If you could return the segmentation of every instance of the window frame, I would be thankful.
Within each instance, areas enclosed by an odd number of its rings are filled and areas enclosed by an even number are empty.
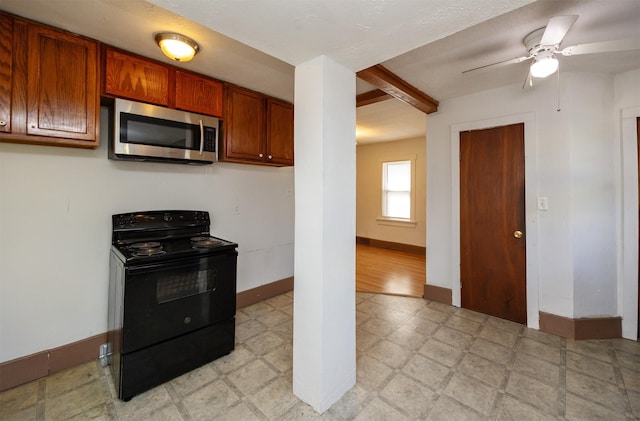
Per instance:
[[[377,222],[380,225],[386,225],[404,227],[415,227],[416,225],[415,214],[416,188],[416,163],[417,155],[410,155],[398,156],[391,158],[378,161],[378,184],[379,204]],[[401,218],[384,216],[385,197],[384,182],[384,165],[388,163],[402,162],[407,160],[410,164],[411,168],[410,203],[410,218]]]

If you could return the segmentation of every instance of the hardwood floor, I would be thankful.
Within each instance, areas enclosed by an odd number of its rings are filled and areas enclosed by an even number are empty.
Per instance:
[[[356,244],[356,290],[360,292],[367,292],[419,297],[423,295],[426,276],[426,257],[423,255],[369,246],[362,244]]]

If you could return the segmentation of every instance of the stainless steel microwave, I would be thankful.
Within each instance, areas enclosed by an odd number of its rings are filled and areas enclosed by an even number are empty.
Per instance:
[[[210,164],[217,161],[217,145],[220,123],[218,118],[153,105],[120,99],[115,99],[113,135],[109,153],[109,159],[117,159],[147,161],[159,161],[189,164]]]

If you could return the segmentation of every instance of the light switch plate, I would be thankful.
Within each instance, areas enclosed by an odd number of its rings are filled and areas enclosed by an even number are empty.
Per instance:
[[[537,200],[537,206],[538,210],[544,210],[544,211],[548,210],[548,198],[546,197],[538,197]]]

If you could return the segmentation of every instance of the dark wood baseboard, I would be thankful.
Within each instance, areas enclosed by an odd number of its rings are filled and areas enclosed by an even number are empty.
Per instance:
[[[356,236],[356,243],[370,246],[405,252],[416,254],[425,255],[426,253],[426,247],[407,244],[386,241],[361,237]]]
[[[236,298],[236,307],[239,309],[257,303],[261,301],[287,292],[293,290],[294,284],[294,277],[290,277],[267,284],[248,290],[237,293]]]
[[[0,364],[0,392],[68,368],[76,366],[99,358],[99,347],[108,341],[106,332],[72,343],[9,361]],[[236,298],[237,308],[241,308],[289,291],[293,290],[293,277],[291,277],[237,293]]]
[[[432,285],[428,284],[424,284],[424,293],[423,298],[434,301],[449,305],[452,305],[452,293],[451,289]]]
[[[5,362],[0,364],[0,392],[24,383],[49,375],[49,355],[48,351],[44,351],[35,354]]]
[[[574,319],[543,312],[539,312],[539,319],[540,331],[575,340],[599,339],[622,338],[622,332],[621,317],[608,317],[580,318]]]
[[[0,391],[8,389],[19,385],[80,364],[97,359],[99,356],[99,346],[107,342],[107,332],[52,349],[40,352],[24,357],[5,362],[0,364]]]

